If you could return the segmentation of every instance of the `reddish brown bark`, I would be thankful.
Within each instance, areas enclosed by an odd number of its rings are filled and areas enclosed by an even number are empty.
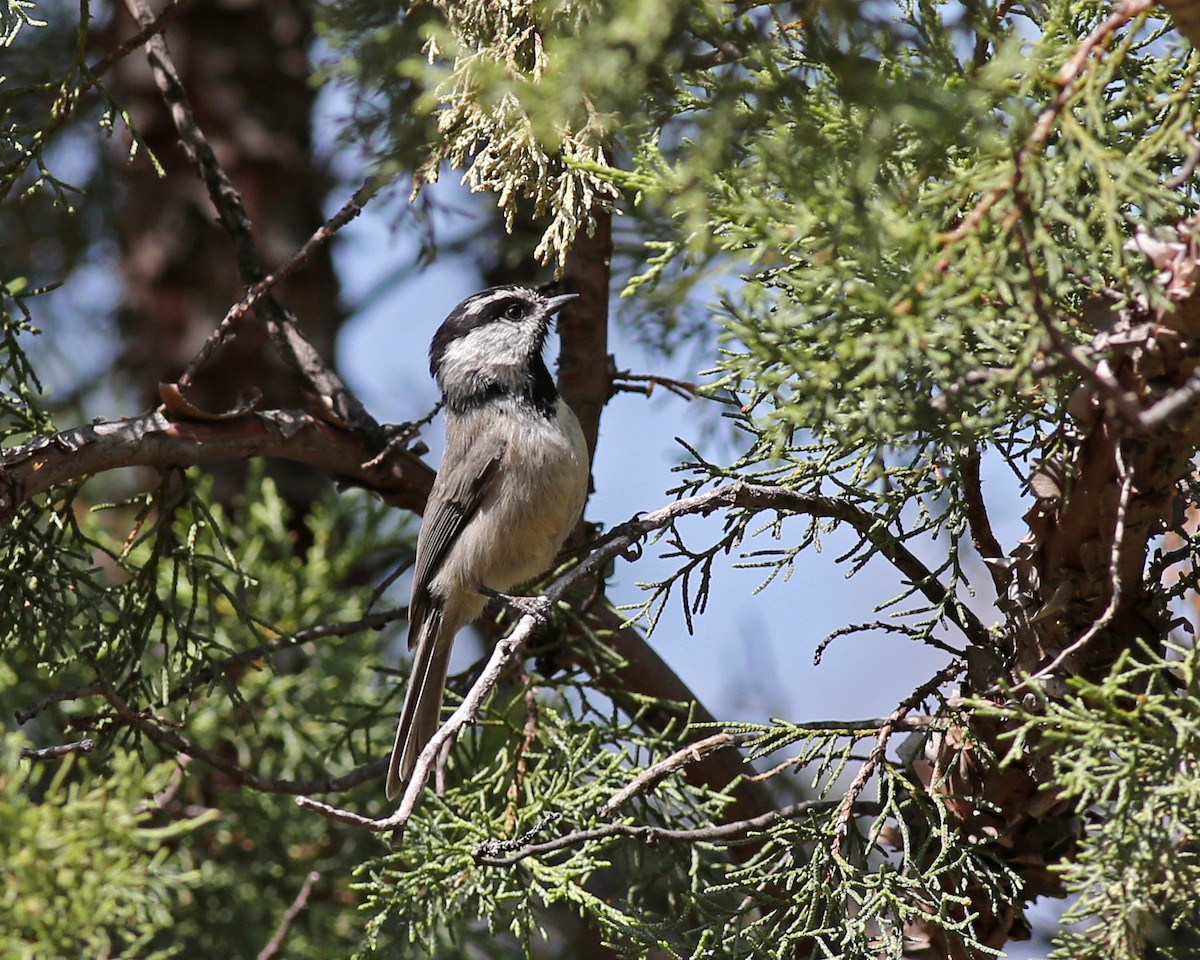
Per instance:
[[[1158,280],[1173,302],[1158,309],[1137,301],[1118,310],[1096,305],[1100,326],[1091,343],[1095,376],[1084,377],[1069,405],[1075,432],[1058,438],[1053,454],[1038,467],[1033,487],[1037,500],[1026,516],[1029,531],[1013,554],[1007,576],[1018,603],[1005,624],[1000,653],[1011,659],[1006,678],[1018,696],[1029,689],[1025,677],[1032,673],[1053,697],[1069,675],[1102,678],[1122,651],[1138,656],[1140,644],[1162,651],[1170,619],[1155,585],[1143,579],[1151,539],[1175,523],[1179,484],[1192,469],[1192,454],[1200,445],[1200,406],[1191,395],[1200,364],[1191,345],[1200,337],[1200,248],[1193,221],[1180,225],[1174,242],[1139,241],[1159,269]],[[983,757],[1007,753],[1004,723],[975,716],[939,740],[933,763],[919,767],[926,785],[947,797],[963,838],[995,838],[997,851],[1023,882],[1022,901],[1065,895],[1053,865],[1074,854],[1082,827],[1082,815],[1054,791],[1049,760],[1038,755],[1034,742],[1025,756],[1001,769]],[[979,915],[975,935],[994,949],[1029,935],[1021,901],[992,910],[982,890],[967,890]],[[912,955],[971,960],[977,957],[930,925],[913,931],[921,946]],[[1172,413],[1164,418],[1156,405],[1166,400]]]

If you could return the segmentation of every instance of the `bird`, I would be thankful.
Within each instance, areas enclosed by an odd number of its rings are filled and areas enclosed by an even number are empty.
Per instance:
[[[445,449],[418,534],[409,613],[408,647],[413,651],[413,665],[400,714],[386,781],[386,797],[394,800],[412,774],[419,754],[438,728],[451,649],[457,632],[482,614],[487,599],[529,581],[548,569],[581,515],[591,480],[588,447],[576,416],[559,393],[543,357],[551,318],[577,294],[550,296],[517,284],[487,288],[456,305],[435,333],[429,351],[430,371],[441,391],[446,432]]]

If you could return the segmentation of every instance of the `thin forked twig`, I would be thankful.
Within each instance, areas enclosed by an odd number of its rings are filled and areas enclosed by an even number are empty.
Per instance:
[[[831,852],[834,859],[840,859],[843,842],[848,830],[848,824],[859,805],[859,797],[884,756],[890,739],[900,722],[923,701],[935,693],[938,687],[954,679],[966,669],[966,661],[957,658],[920,686],[900,704],[879,728],[875,744],[842,799],[835,826]]]
[[[62,702],[75,700],[103,694],[103,685],[99,683],[92,683],[78,687],[54,692],[43,697],[28,706],[14,711],[15,718],[18,725],[24,724],[55,704]]]
[[[480,844],[473,853],[476,862],[492,866],[510,866],[528,857],[544,855],[591,841],[620,836],[635,837],[647,843],[699,843],[706,842],[735,843],[785,820],[792,820],[836,808],[837,801],[809,800],[795,803],[751,818],[708,827],[672,829],[642,825],[614,823],[572,832],[542,843],[530,843],[504,855],[498,852],[507,848],[506,841],[493,841]],[[883,811],[881,804],[866,802],[855,805],[851,812],[855,816],[875,816]]]
[[[814,651],[812,664],[819,665],[828,647],[836,640],[845,636],[873,631],[902,635],[958,656],[961,651],[933,637],[930,631],[923,631],[917,627],[907,624],[884,621],[874,621],[845,625],[832,631],[820,641]]]
[[[751,738],[752,734],[733,734],[723,732],[688,744],[676,752],[644,769],[632,780],[603,803],[596,813],[603,818],[610,817],[627,801],[650,790],[670,774],[719,750],[735,746]]]
[[[258,954],[256,960],[269,960],[277,954],[293,922],[300,912],[306,906],[313,887],[320,878],[319,872],[313,870],[307,876],[299,892],[284,914],[277,929],[265,947]]]
[[[201,685],[212,682],[234,670],[258,660],[320,640],[349,637],[370,630],[379,630],[396,621],[407,617],[407,607],[369,613],[356,620],[318,624],[289,634],[285,634],[251,648],[237,652],[209,665],[170,690],[165,701],[170,703],[191,695]]]
[[[116,689],[103,668],[94,657],[87,657],[102,686],[102,693],[119,718],[174,754],[196,758],[232,777],[238,782],[259,792],[301,795],[342,792],[359,784],[382,776],[388,763],[383,758],[360,767],[342,776],[305,781],[295,781],[265,778],[234,763],[219,753],[200,746],[172,730],[161,727],[152,718],[132,709]]]
[[[147,56],[159,91],[175,126],[180,143],[205,187],[222,225],[232,239],[236,266],[241,282],[252,289],[266,279],[258,254],[251,222],[239,193],[220,164],[211,145],[197,122],[181,78],[163,37],[156,33],[146,40]],[[330,368],[300,331],[295,318],[265,289],[255,303],[256,314],[262,319],[276,350],[306,381],[316,396],[328,405],[328,412],[339,421],[370,436],[379,435],[379,426],[336,373]],[[154,18],[145,0],[124,0],[126,7],[137,22],[146,27]]]
[[[95,749],[96,743],[94,739],[86,738],[77,741],[41,748],[25,748],[21,750],[20,755],[22,759],[38,762],[56,760],[72,754],[88,753]]]
[[[178,381],[180,388],[186,388],[200,369],[216,351],[234,336],[233,327],[265,294],[284,280],[305,263],[342,228],[358,216],[379,187],[374,178],[369,178],[339,210],[322,224],[283,265],[249,287],[242,299],[231,307],[190,362]]]

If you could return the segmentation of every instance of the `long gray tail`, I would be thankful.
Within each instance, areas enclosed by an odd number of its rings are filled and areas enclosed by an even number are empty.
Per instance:
[[[453,637],[440,628],[440,617],[434,617],[432,623],[428,623],[417,646],[410,678],[400,716],[386,781],[386,796],[390,800],[395,798],[412,772],[419,754],[438,728]]]

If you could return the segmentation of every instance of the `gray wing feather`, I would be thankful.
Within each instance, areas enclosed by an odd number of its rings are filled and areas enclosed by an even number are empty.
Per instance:
[[[486,494],[504,455],[505,443],[497,439],[487,450],[472,450],[470,459],[474,469],[457,471],[456,475],[443,477],[440,472],[430,497],[429,504],[419,535],[415,562],[410,617],[409,649],[414,648],[421,633],[421,627],[430,610],[429,586],[441,567],[450,549],[463,529],[477,511]]]
[[[460,623],[443,623],[442,599],[431,596],[430,586],[464,527],[479,509],[504,454],[505,443],[500,439],[483,449],[471,449],[469,458],[445,456],[444,460],[469,464],[469,469],[439,473],[419,535],[410,608],[409,648],[415,650],[412,672],[398,724],[386,782],[386,796],[393,800],[411,773],[419,754],[438,727],[451,646]],[[454,436],[447,447],[453,447]]]

